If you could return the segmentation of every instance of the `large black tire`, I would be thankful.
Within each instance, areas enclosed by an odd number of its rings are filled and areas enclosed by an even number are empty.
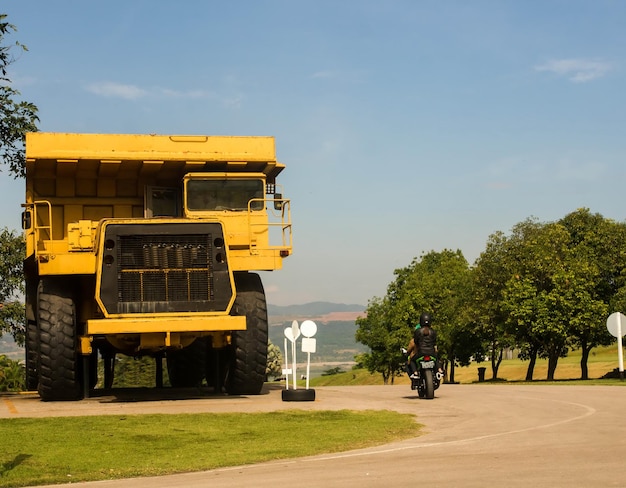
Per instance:
[[[200,338],[183,349],[168,351],[166,357],[169,380],[171,386],[177,388],[200,387],[205,375],[206,351],[206,341]]]
[[[35,391],[38,387],[38,371],[37,364],[39,355],[38,334],[37,322],[28,319],[26,326],[26,339],[25,343],[26,363],[26,389],[29,391]]]
[[[207,386],[213,388],[215,393],[222,393],[225,384],[228,367],[231,355],[231,348],[216,348],[211,345],[207,348],[206,378]]]
[[[315,401],[315,389],[301,389],[293,390],[295,389],[286,390],[286,389],[281,392],[282,401],[288,402],[301,401]]]
[[[424,395],[426,399],[434,399],[433,369],[424,369],[421,373],[423,377],[425,391],[425,395]]]
[[[63,401],[78,400],[83,397],[82,378],[82,364],[81,357],[78,352],[78,337],[76,319],[76,307],[71,294],[57,286],[48,280],[44,280],[41,284],[38,300],[39,358],[38,365],[38,391],[42,401]]]
[[[236,290],[237,296],[230,315],[246,316],[247,330],[233,332],[233,338],[227,365],[227,371],[225,388],[227,393],[233,395],[260,395],[266,376],[268,337],[268,327],[267,308],[264,290],[259,275],[251,273],[238,273],[235,277]]]

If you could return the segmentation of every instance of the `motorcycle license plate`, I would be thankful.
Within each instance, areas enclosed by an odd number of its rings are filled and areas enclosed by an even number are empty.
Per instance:
[[[424,361],[422,362],[421,363],[421,367],[424,369],[430,369],[434,368],[434,361]]]

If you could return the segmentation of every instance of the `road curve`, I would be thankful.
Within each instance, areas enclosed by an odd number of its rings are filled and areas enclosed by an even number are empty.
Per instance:
[[[111,396],[100,396],[76,403],[43,403],[34,395],[0,396],[0,417],[154,413],[267,411],[296,408],[310,410],[367,409],[391,409],[416,415],[418,421],[425,425],[421,435],[412,439],[377,447],[341,453],[161,477],[79,483],[72,483],[73,488],[129,488],[149,486],[153,488],[224,488],[248,486],[263,488],[286,486],[327,488],[401,486],[426,483],[446,487],[529,487],[626,486],[626,474],[622,458],[626,448],[626,429],[623,415],[626,404],[626,388],[615,386],[600,386],[486,385],[442,385],[434,400],[419,400],[406,385],[384,386],[317,387],[315,402],[282,402],[279,388],[268,388],[263,395],[252,397],[217,397],[189,394],[185,400],[173,401],[158,395],[146,398],[144,393],[121,393]]]

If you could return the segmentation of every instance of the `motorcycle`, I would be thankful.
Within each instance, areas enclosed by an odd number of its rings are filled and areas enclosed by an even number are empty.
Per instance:
[[[419,398],[434,399],[434,391],[439,388],[444,375],[437,366],[439,362],[435,356],[427,355],[416,357],[411,360],[416,366],[416,372],[411,375],[410,369],[407,371],[411,380],[411,390],[417,390]],[[406,348],[401,350],[406,353]]]

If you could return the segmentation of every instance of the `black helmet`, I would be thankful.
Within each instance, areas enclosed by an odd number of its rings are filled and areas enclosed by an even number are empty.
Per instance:
[[[427,326],[430,327],[431,325],[431,315],[428,313],[422,313],[420,316],[420,324],[423,328],[423,326]]]

